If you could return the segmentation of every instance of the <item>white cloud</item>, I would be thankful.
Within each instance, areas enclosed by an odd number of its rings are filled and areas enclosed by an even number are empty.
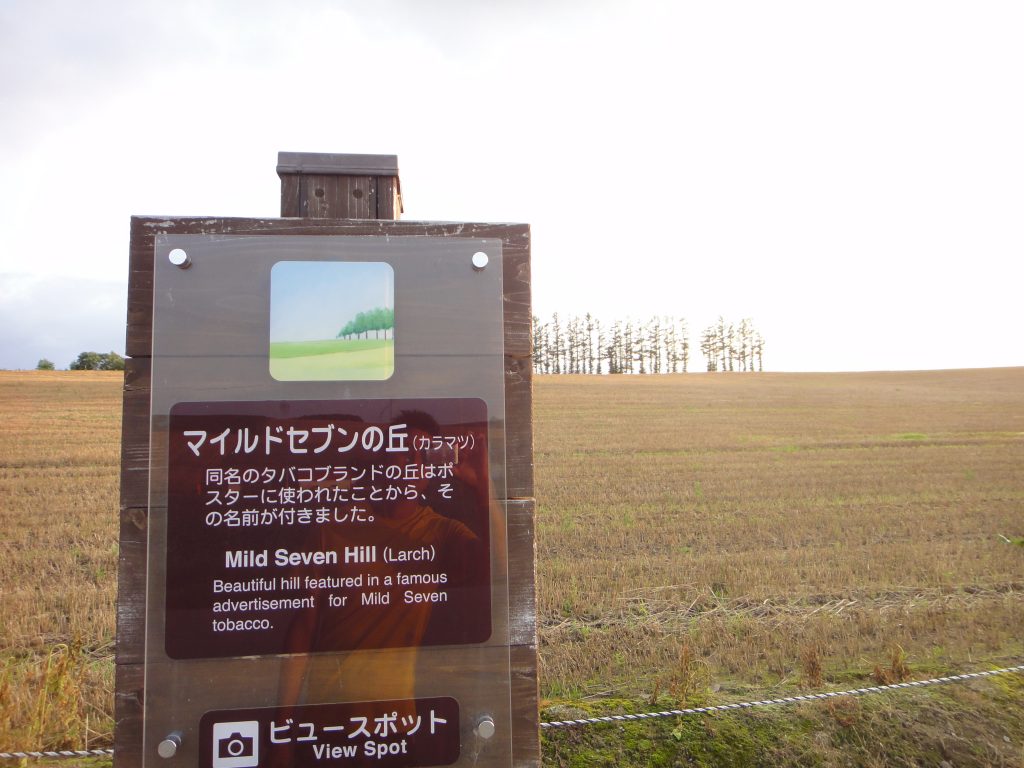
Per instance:
[[[1015,96],[1024,66],[1024,11],[1014,3],[868,2],[845,6],[807,2],[698,4],[570,2],[484,5],[463,0],[430,4],[393,0],[376,4],[239,2],[167,4],[44,0],[0,5],[0,137],[9,149],[0,196],[0,271],[124,281],[130,214],[274,216],[278,209],[277,150],[398,153],[408,219],[529,221],[534,226],[534,296],[538,311],[687,315],[696,330],[719,315],[754,318],[769,340],[766,361],[771,368],[945,367],[1021,363],[1010,335],[1020,324],[1012,286],[1020,283],[1024,234],[1017,224],[1024,201],[1024,105]],[[974,332],[981,317],[992,332]],[[123,311],[109,318],[119,329]]]
[[[109,282],[55,277],[41,278],[24,274],[0,274],[0,368],[34,368],[41,358],[49,359],[59,368],[65,368],[83,351],[124,353],[127,289],[123,282]]]

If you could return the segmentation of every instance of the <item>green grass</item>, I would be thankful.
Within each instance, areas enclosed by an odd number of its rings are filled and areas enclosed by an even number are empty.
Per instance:
[[[362,352],[386,348],[393,348],[393,339],[327,339],[323,340],[287,342],[271,342],[270,347],[270,359],[284,359],[341,353]]]
[[[543,732],[543,764],[555,768],[602,766],[702,766],[710,768],[721,766],[863,766],[869,768],[888,766],[1018,766],[1024,759],[1024,720],[1020,716],[1024,675],[1011,675],[971,683],[787,706],[773,706],[745,711],[547,730]],[[569,703],[548,701],[541,718],[548,720],[675,708],[680,704],[666,697],[655,701],[611,698]],[[688,706],[710,704],[702,698]]]
[[[270,344],[270,373],[276,379],[282,381],[338,380],[383,380],[389,378],[394,370],[394,339],[358,339],[352,340],[334,339],[328,340],[293,342],[275,342]]]

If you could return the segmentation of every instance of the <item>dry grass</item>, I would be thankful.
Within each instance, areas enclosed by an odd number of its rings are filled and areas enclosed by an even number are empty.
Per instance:
[[[82,372],[0,372],[0,532],[0,749],[79,746],[110,743],[117,555],[117,480],[119,471],[121,374]]]
[[[773,688],[786,683],[812,685],[890,669],[896,647],[912,668],[927,670],[1006,661],[1020,653],[1024,622],[1024,553],[999,538],[1021,535],[1024,520],[1024,369],[914,373],[711,375],[618,378],[542,377],[536,388],[538,555],[543,685],[548,696],[612,690],[629,694],[672,683],[683,650],[706,663],[715,689]]]
[[[1024,369],[926,373],[803,375],[696,375],[669,377],[540,377],[535,392],[542,684],[546,695],[583,695],[607,691],[690,700],[717,690],[734,696],[792,686],[814,687],[856,679],[898,679],[935,670],[974,668],[1019,659],[1024,626],[1024,549],[1003,542],[1024,534]],[[0,748],[109,745],[111,727],[121,375],[78,372],[0,372],[0,616]]]

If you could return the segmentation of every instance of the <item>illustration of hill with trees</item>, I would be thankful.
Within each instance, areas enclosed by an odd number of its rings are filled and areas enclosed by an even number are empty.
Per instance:
[[[393,273],[389,265],[381,263],[331,263],[283,262],[275,266],[272,276],[271,314],[271,334],[269,348],[270,375],[281,381],[352,380],[385,380],[394,372],[395,314],[393,304]]]
[[[389,378],[394,368],[394,309],[379,307],[368,311],[359,312],[340,329],[335,339],[287,342],[272,342],[270,346],[270,359],[271,373],[277,380],[381,380]]]

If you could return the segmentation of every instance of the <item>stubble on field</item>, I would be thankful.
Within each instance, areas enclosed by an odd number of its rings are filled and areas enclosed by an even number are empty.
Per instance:
[[[121,373],[69,372],[0,372],[0,402],[4,403],[0,429],[0,585],[3,620],[0,625],[0,736],[5,748],[76,747],[110,742],[117,559],[117,527]]]
[[[546,696],[571,698],[611,692],[687,703],[715,694],[729,700],[794,687],[811,688],[1000,665],[1020,656],[1024,622],[1024,549],[999,539],[1024,536],[1024,369],[925,373],[802,375],[765,374],[626,377],[539,377],[535,390],[538,571],[542,690]],[[83,372],[0,372],[0,608],[0,746],[16,749],[110,746],[112,726],[121,374]]]
[[[540,634],[543,690],[547,696],[668,693],[681,702],[711,690],[736,691],[805,687],[1009,662],[1020,652],[1024,621],[1024,550],[1001,539],[1024,534],[1024,369],[980,371],[858,374],[727,374],[633,377],[541,377],[536,386],[536,455]]]

